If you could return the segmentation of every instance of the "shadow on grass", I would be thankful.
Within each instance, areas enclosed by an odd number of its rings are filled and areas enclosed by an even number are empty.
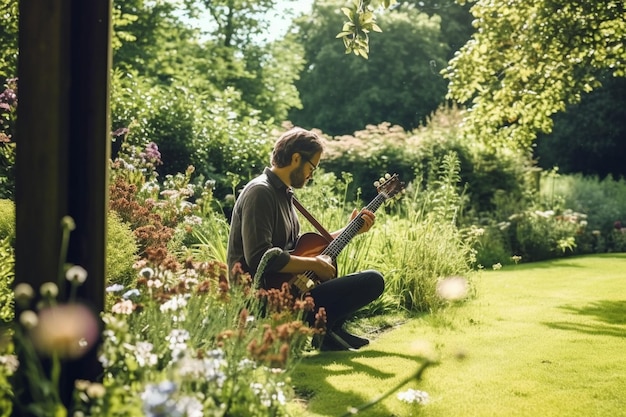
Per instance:
[[[406,377],[417,371],[422,363],[419,357],[412,355],[406,355],[381,351],[364,349],[357,352],[332,352],[314,353],[304,358],[292,376],[299,396],[305,397],[304,400],[311,400],[319,393],[333,391],[332,403],[336,404],[331,411],[329,403],[320,399],[308,404],[307,408],[310,412],[322,415],[336,416],[344,414],[351,407],[358,407],[370,401],[379,395],[387,391],[390,386],[394,385],[393,378],[397,378],[397,373],[369,366],[363,363],[369,359],[387,358],[393,356],[414,361],[415,365],[407,368]],[[380,380],[381,392],[369,398],[350,390],[342,392],[334,391],[334,387],[328,380],[345,375],[352,375],[356,373],[367,374],[368,378],[375,378]],[[373,409],[362,413],[367,416],[393,416],[393,413],[386,408],[382,402]],[[310,373],[319,375],[319,367],[326,367],[323,379],[310,379]],[[422,414],[416,411],[413,415],[417,417]],[[396,395],[395,391],[391,396]]]
[[[596,324],[588,324],[569,322],[563,322],[543,323],[551,328],[563,330],[570,330],[595,335],[603,335],[621,337],[626,337],[626,300],[603,300],[590,303],[584,306],[575,306],[569,305],[561,306],[560,308],[574,314],[593,317],[598,323]]]

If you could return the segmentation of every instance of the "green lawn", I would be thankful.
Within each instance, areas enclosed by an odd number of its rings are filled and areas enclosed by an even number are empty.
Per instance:
[[[391,331],[383,333],[367,347],[358,352],[317,353],[306,356],[293,375],[293,384],[306,400],[292,404],[293,416],[341,416],[349,406],[358,406],[380,395],[417,370],[420,361],[415,356],[429,346],[439,356],[439,364],[427,369],[422,380],[408,382],[400,391],[411,388],[426,391],[431,398],[427,405],[410,405],[400,402],[394,394],[375,406],[359,414],[368,417],[442,416],[482,417],[491,416],[561,416],[565,417],[626,416],[626,253],[560,259],[547,262],[509,266],[497,271],[484,271],[476,279],[477,297],[459,308],[449,311],[442,317],[428,317],[412,320]]]

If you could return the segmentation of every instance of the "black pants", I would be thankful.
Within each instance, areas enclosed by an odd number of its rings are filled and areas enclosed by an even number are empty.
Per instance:
[[[375,300],[383,293],[384,287],[384,280],[382,275],[378,271],[372,270],[363,271],[329,280],[322,283],[311,290],[310,295],[314,298],[315,307],[314,311],[310,313],[307,318],[307,322],[312,326],[315,321],[315,315],[320,307],[325,308],[327,319],[327,329],[333,329],[342,325],[351,315],[361,308]]]

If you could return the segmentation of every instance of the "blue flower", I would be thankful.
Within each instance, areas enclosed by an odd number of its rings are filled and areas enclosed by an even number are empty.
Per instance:
[[[163,381],[158,384],[148,384],[141,396],[143,401],[143,407],[147,417],[172,417],[181,416],[180,412],[176,408],[176,401],[170,397],[176,392],[176,385],[170,381]]]
[[[140,293],[138,289],[131,289],[123,294],[121,298],[128,299],[134,296],[137,297],[141,294]]]

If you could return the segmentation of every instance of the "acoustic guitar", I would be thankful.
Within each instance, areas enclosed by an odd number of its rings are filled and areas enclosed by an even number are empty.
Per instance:
[[[341,252],[356,235],[365,222],[361,216],[355,216],[336,238],[329,242],[321,235],[311,231],[300,236],[291,254],[298,256],[308,256],[312,257],[320,255],[328,257],[335,267],[337,258]],[[308,271],[298,274],[275,273],[270,276],[264,277],[267,286],[273,288],[280,288],[283,282],[288,282],[292,288],[301,294],[306,293],[322,282],[313,271]],[[404,184],[399,180],[398,174],[385,176],[387,177],[375,183],[378,195],[365,207],[373,213],[386,201],[396,196],[403,190]]]

